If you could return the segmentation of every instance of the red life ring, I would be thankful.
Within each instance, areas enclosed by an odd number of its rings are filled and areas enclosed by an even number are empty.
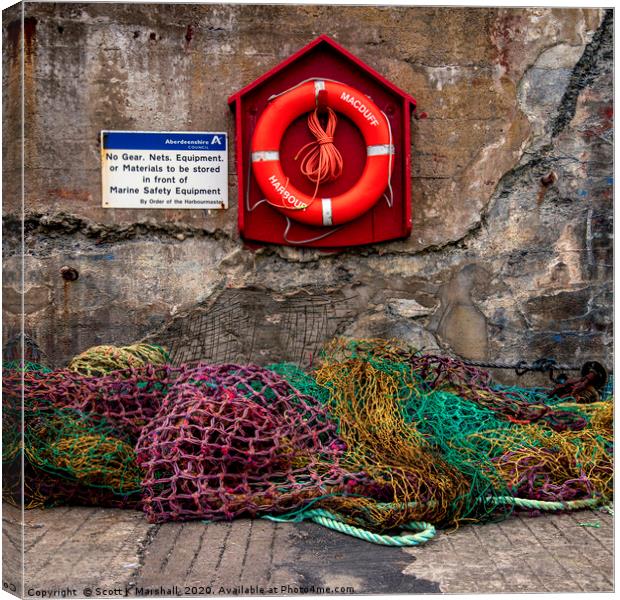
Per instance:
[[[278,210],[292,219],[308,225],[319,226],[341,225],[358,217],[370,209],[378,200],[388,185],[391,174],[394,150],[392,143],[390,126],[385,116],[372,100],[357,90],[338,82],[316,79],[305,82],[278,96],[271,102],[260,116],[252,138],[251,157],[254,175],[268,202]],[[332,198],[312,198],[289,183],[279,161],[279,150],[282,137],[291,123],[301,115],[316,109],[318,94],[325,89],[328,106],[350,118],[359,129],[367,145],[367,156],[365,166],[357,183],[344,193]]]

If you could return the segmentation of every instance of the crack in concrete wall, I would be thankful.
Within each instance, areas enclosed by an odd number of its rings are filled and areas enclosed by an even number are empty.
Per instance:
[[[112,224],[96,223],[89,219],[62,212],[51,214],[28,212],[23,221],[24,229],[29,245],[41,236],[67,236],[82,235],[86,238],[95,240],[97,244],[110,244],[140,238],[145,238],[165,240],[167,238],[176,242],[184,240],[189,237],[210,237],[217,240],[231,237],[228,233],[220,229],[201,228],[185,224],[175,223],[159,222],[153,219],[124,224]],[[21,225],[21,219],[13,215],[5,215],[3,225],[10,242],[15,245],[15,234]]]

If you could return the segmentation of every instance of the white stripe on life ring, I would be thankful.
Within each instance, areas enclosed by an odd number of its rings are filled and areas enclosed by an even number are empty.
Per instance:
[[[322,220],[324,226],[330,226],[333,224],[332,217],[332,203],[331,198],[324,198],[321,200],[322,204]]]
[[[315,98],[315,104],[318,104],[318,100],[319,92],[323,90],[325,90],[325,81],[321,80],[315,80],[314,82]]]
[[[279,151],[258,151],[252,153],[251,158],[252,162],[257,162],[278,161],[279,159]]]
[[[367,156],[373,156],[395,154],[395,149],[394,145],[383,144],[381,145],[373,145],[367,146]]]

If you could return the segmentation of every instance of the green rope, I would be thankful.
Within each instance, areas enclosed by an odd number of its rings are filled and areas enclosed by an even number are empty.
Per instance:
[[[411,534],[404,534],[397,536],[384,535],[371,532],[367,530],[347,524],[339,514],[322,509],[312,509],[292,519],[285,516],[279,517],[268,515],[263,518],[278,522],[297,522],[308,519],[315,523],[347,535],[361,539],[368,542],[387,546],[406,547],[420,545],[435,537],[435,528],[432,524],[424,522],[411,522],[403,525],[402,527],[409,530],[419,532]]]
[[[594,507],[602,502],[602,498],[594,498],[561,502],[562,501],[543,501],[505,496],[501,496],[490,499],[497,504],[504,504],[513,505],[520,508],[535,509],[547,511],[568,510],[576,510],[589,507]]]
[[[268,515],[263,518],[276,522],[300,522],[304,520],[308,520],[338,532],[373,543],[387,546],[404,547],[416,546],[425,543],[434,537],[436,533],[435,527],[431,523],[421,522],[411,522],[401,527],[418,533],[393,536],[374,533],[365,529],[347,524],[341,516],[334,512],[322,509],[315,509],[307,510],[301,509],[287,515],[278,516]],[[574,510],[596,506],[603,499],[595,498],[562,502],[542,501],[504,496],[489,498],[492,503],[499,505],[512,505],[520,508],[535,509],[547,511]]]

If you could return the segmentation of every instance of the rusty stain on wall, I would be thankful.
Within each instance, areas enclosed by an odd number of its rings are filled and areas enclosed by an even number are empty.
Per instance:
[[[22,19],[16,19],[12,21],[6,26],[7,30],[7,36],[12,58],[16,63],[21,58],[22,39],[24,50],[24,60],[27,62],[32,62],[35,46],[37,19],[31,16],[27,16]]]

